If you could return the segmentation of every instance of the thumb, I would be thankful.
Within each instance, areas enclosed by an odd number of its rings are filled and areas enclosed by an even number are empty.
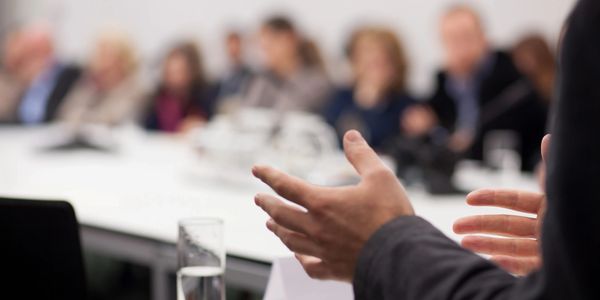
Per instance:
[[[548,153],[550,145],[551,136],[552,135],[549,134],[545,135],[541,143],[541,152],[542,158],[545,164],[548,157]]]
[[[372,149],[357,130],[350,130],[345,134],[343,143],[344,145],[344,151],[348,161],[352,164],[355,169],[361,176],[385,166],[383,164],[373,149]]]

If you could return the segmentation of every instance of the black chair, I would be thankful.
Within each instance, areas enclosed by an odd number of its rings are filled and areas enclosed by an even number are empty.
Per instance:
[[[44,299],[81,300],[86,299],[86,283],[79,233],[79,226],[73,208],[69,203],[60,201],[40,201],[0,198],[0,299]]]

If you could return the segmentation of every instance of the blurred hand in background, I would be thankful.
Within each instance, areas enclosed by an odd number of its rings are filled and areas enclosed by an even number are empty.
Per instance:
[[[401,127],[407,135],[412,137],[416,137],[424,135],[428,133],[435,127],[437,123],[437,119],[435,113],[428,106],[422,105],[414,105],[414,106],[407,108],[400,120],[401,124]]]

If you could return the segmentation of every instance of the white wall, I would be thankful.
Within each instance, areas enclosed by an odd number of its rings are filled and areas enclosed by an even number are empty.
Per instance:
[[[223,65],[221,36],[228,26],[241,27],[250,31],[255,29],[261,18],[273,12],[285,12],[292,16],[306,32],[319,42],[326,57],[337,67],[342,60],[342,46],[350,28],[364,22],[374,22],[391,26],[397,30],[407,46],[412,66],[411,85],[418,94],[427,91],[431,82],[432,74],[439,62],[441,55],[437,38],[437,17],[446,7],[457,2],[452,0],[218,0],[211,1],[202,0],[23,0],[18,15],[30,18],[46,18],[56,26],[60,49],[63,54],[81,59],[87,53],[95,32],[107,25],[118,25],[133,34],[145,59],[156,61],[169,42],[182,37],[192,37],[201,41],[209,69],[215,74]],[[480,9],[486,20],[488,30],[492,40],[500,46],[508,46],[524,33],[539,31],[555,42],[565,17],[575,0],[482,0],[462,2],[471,3]]]

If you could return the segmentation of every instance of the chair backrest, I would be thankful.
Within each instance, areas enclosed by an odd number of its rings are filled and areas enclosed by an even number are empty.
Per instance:
[[[4,299],[8,295],[15,295],[10,299],[44,299],[79,300],[86,299],[86,283],[79,233],[79,226],[73,208],[69,203],[60,201],[41,201],[0,198],[0,298]]]

